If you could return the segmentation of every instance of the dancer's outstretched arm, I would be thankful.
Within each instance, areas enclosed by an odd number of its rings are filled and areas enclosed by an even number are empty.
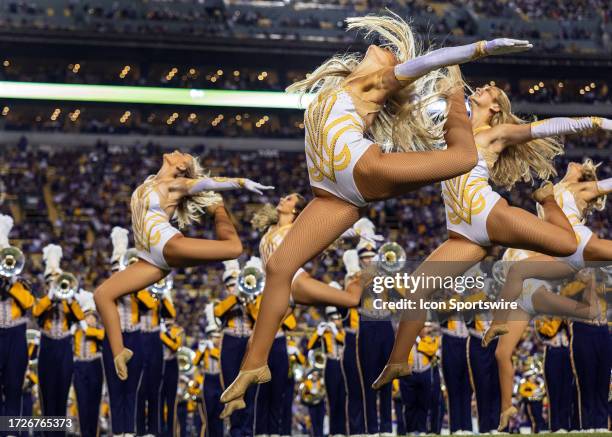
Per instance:
[[[560,117],[555,117],[530,123],[520,124],[501,124],[479,133],[479,137],[482,137],[487,143],[504,147],[524,143],[537,138],[546,138],[561,135],[574,134],[591,131],[597,129],[612,131],[612,120],[599,117],[582,117],[578,118]]]
[[[425,55],[412,59],[400,64],[396,65],[392,71],[387,73],[385,78],[389,83],[398,82],[405,85],[434,70],[448,66],[461,64],[478,59],[485,56],[494,55],[499,55],[520,52],[528,50],[534,47],[527,41],[504,38],[500,38],[489,41],[481,41],[471,44],[453,47],[447,47],[435,50]]]
[[[208,177],[207,177],[197,179],[187,178],[177,178],[170,186],[170,191],[176,191],[184,195],[190,195],[205,191],[224,191],[244,188],[245,189],[259,194],[263,194],[261,190],[266,190],[273,189],[273,186],[266,186],[258,183],[247,178]]]

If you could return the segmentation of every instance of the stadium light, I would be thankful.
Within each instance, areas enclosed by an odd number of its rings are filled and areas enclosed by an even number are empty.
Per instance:
[[[142,104],[184,105],[199,106],[289,109],[303,109],[312,100],[312,96],[270,91],[240,91],[153,87],[68,84],[39,83],[0,81],[0,98],[63,101],[103,102]]]

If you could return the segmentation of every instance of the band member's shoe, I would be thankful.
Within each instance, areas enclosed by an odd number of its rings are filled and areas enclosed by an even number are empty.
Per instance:
[[[549,181],[542,183],[541,187],[532,193],[532,197],[536,202],[541,203],[546,197],[553,196],[554,199],[554,188],[553,184]]]
[[[372,385],[372,389],[377,390],[381,388],[385,385],[393,381],[393,379],[403,376],[409,375],[411,372],[411,368],[408,362],[404,363],[399,363],[387,364],[384,368],[381,373]]]
[[[481,343],[483,347],[487,347],[494,339],[500,336],[504,335],[509,332],[508,327],[504,324],[499,324],[497,325],[493,325],[486,331],[484,335]]]
[[[250,370],[241,370],[234,381],[232,383],[223,393],[220,398],[221,402],[226,403],[236,399],[244,397],[245,392],[251,384],[260,384],[268,382],[271,380],[271,374],[268,366],[266,365]]]
[[[500,414],[500,420],[499,424],[498,431],[501,432],[506,429],[509,423],[510,419],[518,413],[518,411],[513,405],[505,410]]]
[[[128,376],[127,364],[132,357],[133,353],[130,349],[124,348],[114,359],[114,363],[117,376],[121,380],[127,380]]]
[[[219,418],[224,419],[230,417],[233,413],[233,412],[237,410],[244,409],[246,406],[245,402],[243,398],[238,398],[226,403],[223,410],[220,414]]]

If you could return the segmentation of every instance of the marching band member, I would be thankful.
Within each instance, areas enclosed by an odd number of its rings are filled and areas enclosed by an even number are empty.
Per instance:
[[[400,388],[405,418],[406,432],[411,433],[426,433],[431,432],[432,424],[428,424],[428,419],[431,415],[432,408],[438,408],[440,404],[432,405],[433,395],[433,368],[432,363],[435,359],[440,343],[440,338],[430,335],[429,328],[424,328],[416,344],[411,351],[408,361],[412,370],[410,374],[399,378]],[[435,372],[439,371],[435,366]],[[437,428],[437,423],[433,425]]]
[[[307,406],[310,419],[310,433],[311,437],[323,437],[324,433],[325,406],[323,394],[325,390],[324,384],[321,378],[320,370],[316,369],[312,369],[309,373],[304,382],[301,383],[300,398],[302,403]]]
[[[215,323],[215,319],[220,319],[223,329],[220,352],[221,380],[224,387],[235,378],[239,371],[239,367],[245,353],[249,337],[256,317],[255,313],[256,309],[255,302],[247,301],[236,289],[236,279],[241,271],[237,260],[224,261],[225,269],[223,275],[223,280],[228,297],[213,306],[213,316],[209,323]],[[235,437],[252,435],[254,419],[254,402],[256,390],[253,386],[244,397],[245,409],[230,417],[230,434]]]
[[[28,347],[26,338],[27,312],[34,304],[34,297],[31,293],[27,284],[18,278],[19,271],[12,269],[8,271],[3,269],[0,273],[0,366],[2,370],[0,377],[0,415],[13,416],[19,416],[21,408],[21,392],[28,363]],[[10,248],[8,236],[13,225],[13,218],[7,215],[0,215],[0,249]],[[10,255],[13,263],[18,261],[14,259],[15,255]]]
[[[598,304],[600,311],[597,317],[590,321],[572,321],[570,325],[570,356],[578,393],[578,419],[581,430],[595,430],[595,432],[607,432],[609,424],[608,396],[609,392],[610,364],[612,360],[612,346],[610,339],[607,317],[608,312],[607,293],[611,292],[609,285],[605,285],[600,281],[593,280],[586,284],[582,280],[569,284],[565,287],[573,291],[565,290],[566,294],[596,292],[598,297]]]
[[[194,360],[195,367],[202,365],[203,383],[203,400],[207,421],[207,432],[209,437],[223,437],[223,420],[219,417],[223,407],[220,401],[220,397],[222,390],[222,386],[220,372],[221,370],[219,361],[221,356],[220,349],[221,337],[216,326],[210,324],[206,326],[206,339],[200,342]]]
[[[467,358],[467,342],[469,334],[467,326],[461,314],[453,314],[441,323],[442,340],[441,351],[441,366],[447,391],[448,405],[448,419],[450,432],[455,434],[458,430],[472,432],[471,404],[472,393]]]
[[[39,386],[42,410],[42,414],[48,416],[66,416],[68,397],[74,368],[71,325],[84,319],[83,311],[74,296],[74,290],[68,291],[67,295],[57,294],[63,291],[54,283],[62,272],[60,268],[60,261],[62,257],[62,250],[60,246],[54,245],[47,245],[43,250],[43,258],[45,262],[45,277],[49,290],[47,295],[38,300],[32,312],[41,328],[41,337],[38,366]]]
[[[522,377],[519,383],[518,392],[521,398],[521,403],[524,407],[525,412],[530,424],[532,434],[537,434],[546,428],[543,416],[543,399],[545,395],[544,383],[541,379],[541,375],[538,374],[536,369],[529,368],[522,371]]]
[[[405,415],[402,398],[401,399],[400,383],[399,379],[394,379],[392,382],[392,396],[395,415],[397,425],[396,430],[396,434],[399,436],[406,434]]]
[[[35,399],[39,381],[37,372],[38,358],[38,354],[40,343],[40,331],[33,329],[28,329],[27,336],[27,343],[28,365],[23,385],[21,399],[21,410],[20,415],[26,417],[33,416]],[[20,435],[24,437],[29,437],[29,432],[22,432]]]
[[[544,377],[548,399],[548,424],[551,432],[571,430],[573,390],[572,389],[574,384],[570,358],[569,343],[568,322],[557,317],[545,317],[541,316],[535,320],[536,333],[545,345],[544,356]]]
[[[262,195],[262,190],[273,188],[264,186],[245,178],[209,178],[195,157],[178,151],[163,154],[163,163],[157,174],[149,176],[132,194],[131,203],[132,222],[136,247],[138,251],[138,261],[115,273],[96,289],[95,296],[96,304],[103,321],[113,354],[116,371],[122,380],[127,379],[127,364],[134,352],[123,345],[120,321],[115,301],[121,296],[142,290],[158,282],[168,275],[172,267],[185,267],[196,266],[211,261],[235,258],[242,252],[242,244],[219,195],[210,190],[220,191],[244,188]],[[175,217],[181,229],[192,223],[198,222],[205,210],[214,217],[217,240],[207,240],[186,237],[170,223]]]
[[[74,334],[74,376],[73,381],[76,397],[80,431],[80,436],[95,437],[99,434],[99,426],[100,408],[102,396],[103,378],[102,357],[101,353],[104,330],[100,327],[100,323],[95,313],[95,305],[92,292],[81,290],[76,296],[86,318],[77,325],[72,325],[76,328]]]
[[[340,362],[345,335],[342,329],[342,325],[340,315],[335,307],[325,307],[326,322],[320,323],[315,332],[309,340],[307,347],[308,351],[314,351],[315,348],[321,348],[325,356],[324,381],[327,400],[327,411],[329,419],[329,432],[330,436],[347,435],[345,413],[346,395]],[[338,288],[341,286],[337,283],[329,284]]]
[[[140,324],[140,344],[143,365],[142,376],[137,397],[137,416],[136,427],[138,435],[159,434],[161,413],[159,405],[160,399],[159,383],[162,379],[163,369],[163,344],[160,335],[160,318],[172,318],[176,317],[176,311],[172,303],[169,286],[171,279],[168,275],[159,287],[164,289],[160,297],[149,289],[140,290],[135,294],[139,304]]]
[[[470,171],[476,163],[476,150],[469,124],[462,92],[453,92],[463,86],[458,69],[445,67],[469,61],[481,56],[527,50],[532,47],[528,42],[503,39],[443,49],[419,57],[411,27],[397,15],[383,17],[373,16],[348,18],[349,28],[385,36],[385,49],[372,44],[363,58],[354,54],[340,56],[327,61],[305,79],[287,87],[289,92],[315,91],[316,95],[305,113],[306,154],[310,181],[315,197],[304,210],[267,265],[267,276],[260,321],[256,326],[248,354],[243,362],[238,380],[223,393],[222,402],[240,399],[250,384],[266,382],[270,377],[265,364],[277,330],[288,308],[292,279],[300,267],[325,249],[359,218],[359,210],[369,202],[406,194],[421,186],[454,177]],[[446,95],[453,101],[444,126],[425,118],[425,105],[419,105],[416,95],[431,98]],[[429,149],[444,136],[447,144],[447,150],[404,152],[408,150]],[[383,153],[381,145],[394,142],[400,153]],[[370,132],[379,145],[367,138]],[[421,88],[427,83],[432,87],[427,90]]]
[[[174,437],[176,430],[176,402],[178,386],[179,370],[176,353],[183,343],[184,331],[172,318],[165,318],[161,324],[160,333],[160,337],[164,346],[163,353],[164,358],[161,394],[160,407],[160,432],[163,437]]]
[[[343,322],[345,334],[345,341],[342,360],[341,361],[345,381],[346,399],[346,405],[345,409],[347,417],[349,435],[358,435],[365,434],[366,430],[365,421],[363,392],[361,388],[361,377],[359,363],[357,343],[360,316],[357,308],[348,308],[344,317]],[[343,255],[343,262],[346,272],[345,283],[360,274],[361,270],[357,250],[346,250]]]
[[[285,437],[292,434],[293,401],[294,401],[296,370],[299,366],[303,369],[306,364],[306,358],[300,349],[298,344],[294,338],[290,336],[287,336],[287,351],[289,363],[289,368],[288,377],[283,396],[283,408],[280,427],[281,436]]]
[[[496,357],[497,338],[486,347],[482,346],[482,339],[490,323],[490,312],[475,312],[467,322],[469,334],[466,347],[467,353],[468,368],[471,386],[476,398],[478,425],[478,430],[481,434],[497,430],[500,416],[500,391],[498,367]],[[483,290],[465,298],[474,301],[487,298]]]
[[[127,380],[121,380],[114,370],[113,356],[107,336],[104,338],[102,350],[105,378],[107,384],[110,407],[111,428],[113,434],[134,434],[136,430],[135,417],[136,419],[137,393],[142,371],[142,353],[140,353],[140,318],[138,301],[134,292],[117,298],[116,302],[119,313],[123,341],[127,348],[135,352],[135,356],[128,364],[128,376]],[[111,271],[119,271],[122,266],[122,259],[128,250],[128,230],[118,227],[113,227],[111,234],[111,239],[113,247],[111,258]]]
[[[393,345],[394,332],[389,310],[378,310],[373,308],[372,295],[365,297],[360,309],[359,332],[357,339],[357,345],[361,376],[361,382],[364,398],[365,422],[368,434],[376,434],[389,435],[392,431],[392,423],[391,410],[392,406],[391,393],[391,386],[387,385],[380,390],[374,390],[372,386],[376,378],[382,371],[390,355]],[[373,262],[376,252],[376,242],[366,236],[362,237],[357,246],[357,251],[359,258],[360,267],[364,269]]]

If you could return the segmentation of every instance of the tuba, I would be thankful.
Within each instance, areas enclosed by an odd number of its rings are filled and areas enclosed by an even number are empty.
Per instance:
[[[398,243],[392,242],[387,242],[380,247],[377,255],[377,259],[382,270],[388,273],[394,273],[402,270],[406,262],[406,252]]]
[[[194,360],[197,353],[191,349],[187,347],[180,347],[177,352],[177,359],[179,370],[179,372],[186,374],[190,373],[193,369],[194,365]]]
[[[170,292],[173,286],[173,278],[169,275],[164,278],[149,287],[148,289],[156,300],[161,300],[161,299],[165,293]]]
[[[265,276],[262,270],[253,266],[247,266],[242,269],[237,279],[238,298],[243,302],[252,302],[256,297],[256,296],[262,292],[265,284]]]
[[[23,270],[25,263],[25,257],[22,251],[16,247],[12,246],[4,248],[0,250],[0,276],[11,277],[18,275]]]
[[[298,389],[299,397],[304,404],[313,406],[319,404],[325,399],[326,393],[320,370],[315,369],[311,369],[306,375],[303,382],[299,383]],[[312,381],[312,388],[308,387],[307,381]],[[319,377],[315,380],[314,376],[315,372]]]
[[[319,349],[313,349],[308,352],[308,364],[310,368],[315,369],[322,370],[325,368],[326,360],[326,356],[322,349],[318,348]]]
[[[133,248],[130,248],[122,255],[119,261],[120,270],[123,270],[129,266],[129,265],[134,263],[138,261],[138,253],[137,249]]]
[[[79,282],[76,277],[72,274],[67,272],[63,272],[53,279],[51,283],[51,288],[54,292],[54,296],[61,300],[68,300],[74,297],[78,290],[79,286]]]

